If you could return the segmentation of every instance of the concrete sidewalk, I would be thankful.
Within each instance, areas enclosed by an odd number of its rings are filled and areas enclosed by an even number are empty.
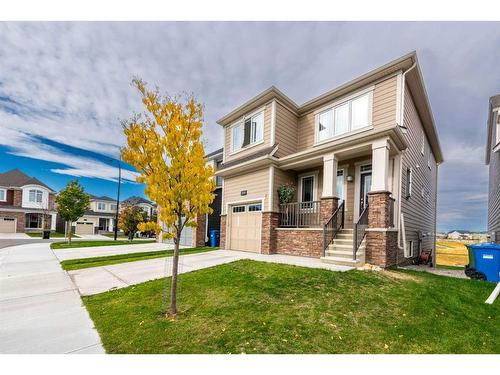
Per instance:
[[[173,249],[173,245],[161,243],[149,243],[145,244],[137,243],[139,244],[125,245],[119,245],[77,248],[65,249],[58,249],[53,251],[60,261],[64,260],[88,258],[102,256],[107,256],[153,251],[157,251]]]
[[[68,272],[82,295],[91,295],[101,293],[113,289],[118,289],[156,279],[171,276],[172,257],[166,257],[140,261],[76,270]],[[325,269],[335,271],[346,271],[352,269],[351,267],[340,266],[324,263],[319,259],[282,255],[267,255],[228,250],[217,250],[211,252],[198,254],[182,255],[179,262],[179,273],[184,273],[245,259],[315,268]]]
[[[34,243],[19,246],[4,248],[0,252],[0,353],[104,353],[99,337],[74,285],[66,272],[61,269],[59,262],[47,243]]]

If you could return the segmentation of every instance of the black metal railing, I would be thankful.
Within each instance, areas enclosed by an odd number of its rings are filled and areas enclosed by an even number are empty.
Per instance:
[[[344,200],[324,225],[323,230],[323,256],[325,256],[326,250],[338,233],[344,226],[345,209]]]
[[[281,204],[279,206],[279,227],[293,227],[297,228],[320,227],[321,219],[321,208],[320,201],[311,201],[309,202],[297,202]]]
[[[366,229],[368,228],[368,212],[370,206],[366,205],[354,227],[353,240],[353,260],[356,260],[356,255],[359,248],[364,238],[366,233]]]
[[[391,197],[389,200],[389,227],[391,228],[395,227],[395,199]]]

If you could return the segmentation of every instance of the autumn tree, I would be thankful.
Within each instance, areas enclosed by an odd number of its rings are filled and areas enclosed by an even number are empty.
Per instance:
[[[160,95],[158,89],[152,90],[146,87],[145,82],[135,78],[132,83],[139,92],[146,111],[141,115],[137,115],[122,124],[127,140],[127,147],[122,150],[122,159],[134,166],[140,174],[136,181],[146,184],[145,194],[159,206],[158,217],[169,229],[165,236],[174,240],[174,248],[170,296],[170,307],[166,315],[175,319],[177,312],[177,288],[179,253],[179,244],[182,232],[185,227],[197,227],[196,216],[213,212],[209,206],[214,198],[213,191],[215,187],[212,168],[205,165],[204,148],[201,141],[203,108],[193,97],[181,96],[173,97]],[[156,229],[160,231],[159,224]]]
[[[147,220],[147,213],[141,208],[137,206],[131,205],[125,205],[121,210],[119,217],[119,222],[118,227],[123,231],[128,234],[128,240],[132,241],[139,228],[138,227],[139,224]]]
[[[89,209],[90,205],[90,199],[88,194],[84,190],[77,180],[74,180],[69,182],[65,188],[58,193],[56,200],[58,213],[62,219],[66,222],[69,244],[71,244],[72,234],[71,223],[84,215],[85,211]]]

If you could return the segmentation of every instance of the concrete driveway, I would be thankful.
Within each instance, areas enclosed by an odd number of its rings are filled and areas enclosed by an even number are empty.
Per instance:
[[[62,270],[48,243],[31,243],[31,244],[5,248],[0,251],[0,353],[104,353],[99,337],[74,285],[66,272]]]
[[[149,243],[145,244],[137,243],[139,244],[127,245],[116,245],[108,246],[88,247],[65,249],[60,249],[53,251],[59,260],[77,259],[104,256],[108,256],[133,253],[155,251],[159,251],[173,249],[173,245],[171,245],[160,243]]]
[[[121,288],[160,278],[171,276],[172,258],[166,257],[147,260],[76,270],[68,272],[82,295],[91,295],[101,293],[109,290]],[[211,252],[198,254],[182,255],[179,262],[179,273],[184,273],[245,259],[315,268],[320,268],[335,271],[346,271],[352,269],[351,267],[340,266],[324,263],[319,259],[284,255],[267,255],[228,250],[216,250]]]
[[[0,233],[0,240],[5,240],[24,239],[30,239],[33,238],[29,236],[25,233]]]

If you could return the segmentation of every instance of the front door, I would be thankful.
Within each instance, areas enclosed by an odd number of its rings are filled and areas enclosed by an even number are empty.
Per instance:
[[[372,179],[371,165],[361,166],[360,175],[360,195],[359,214],[360,216],[368,204],[368,193],[370,192]]]

